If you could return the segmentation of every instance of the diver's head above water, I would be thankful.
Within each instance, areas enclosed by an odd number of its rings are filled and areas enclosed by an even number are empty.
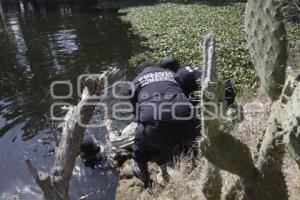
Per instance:
[[[85,166],[94,168],[97,163],[102,160],[101,155],[101,147],[100,145],[93,136],[90,136],[86,138],[85,137],[80,147],[80,157],[81,157],[83,161]]]

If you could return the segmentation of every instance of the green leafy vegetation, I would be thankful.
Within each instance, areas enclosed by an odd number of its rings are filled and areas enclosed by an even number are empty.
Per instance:
[[[241,94],[244,93],[254,92],[258,85],[258,78],[255,72],[250,56],[249,52],[246,47],[246,39],[244,29],[244,19],[245,3],[235,3],[222,5],[213,5],[201,3],[185,4],[164,3],[150,6],[137,6],[123,9],[120,11],[127,14],[122,18],[131,23],[136,34],[144,38],[143,45],[147,46],[147,50],[135,56],[131,59],[131,64],[135,66],[142,58],[147,58],[157,62],[163,57],[167,55],[171,55],[177,57],[182,63],[190,65],[202,65],[202,52],[201,45],[203,41],[203,36],[210,32],[214,33],[217,43],[217,64],[218,70],[223,75],[232,79],[236,88]],[[300,36],[300,24],[289,24],[288,28],[290,32],[289,38],[295,41]]]

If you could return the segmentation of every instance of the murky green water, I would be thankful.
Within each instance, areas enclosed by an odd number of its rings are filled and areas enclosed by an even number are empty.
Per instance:
[[[20,193],[20,199],[25,200],[41,199],[40,191],[34,182],[25,165],[24,160],[28,158],[32,159],[38,169],[47,171],[52,164],[53,150],[52,133],[56,131],[57,124],[52,122],[49,116],[50,105],[57,101],[50,96],[50,86],[53,81],[62,80],[70,80],[76,89],[76,80],[79,75],[87,73],[98,73],[112,66],[119,67],[121,70],[115,79],[130,76],[130,71],[126,66],[127,61],[139,48],[139,41],[131,34],[129,25],[122,22],[116,13],[102,13],[89,9],[80,9],[76,6],[66,5],[42,5],[34,4],[29,1],[2,1],[0,9],[0,148],[0,199],[7,199],[14,194]],[[94,170],[84,167],[78,158],[70,188],[71,200],[91,192],[97,192],[89,199],[113,199],[117,177],[109,170],[99,168]],[[104,131],[100,128],[87,130],[87,134],[94,134],[98,137],[103,137]],[[57,90],[62,94],[67,94],[68,90],[61,85]],[[75,93],[72,97],[62,101],[77,102]],[[97,123],[102,123],[102,119],[96,116],[93,120]]]

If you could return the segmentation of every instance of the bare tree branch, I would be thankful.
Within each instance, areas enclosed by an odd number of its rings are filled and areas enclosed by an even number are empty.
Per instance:
[[[33,165],[31,161],[27,159],[26,162],[29,170],[40,187],[44,194],[44,200],[68,200],[69,198],[68,194],[69,184],[75,163],[76,158],[79,154],[79,150],[83,139],[83,135],[87,125],[92,117],[95,107],[100,98],[99,96],[103,90],[104,84],[104,79],[107,73],[107,71],[100,76],[101,77],[95,78],[90,77],[85,80],[85,87],[83,91],[82,98],[78,105],[70,108],[65,117],[61,138],[55,152],[54,166],[52,168],[49,173],[38,173],[37,169]]]

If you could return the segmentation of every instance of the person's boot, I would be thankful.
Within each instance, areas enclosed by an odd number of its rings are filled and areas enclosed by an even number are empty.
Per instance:
[[[150,181],[150,176],[148,171],[148,167],[147,163],[142,163],[134,162],[132,166],[132,170],[134,175],[144,183],[145,188],[149,187]]]

